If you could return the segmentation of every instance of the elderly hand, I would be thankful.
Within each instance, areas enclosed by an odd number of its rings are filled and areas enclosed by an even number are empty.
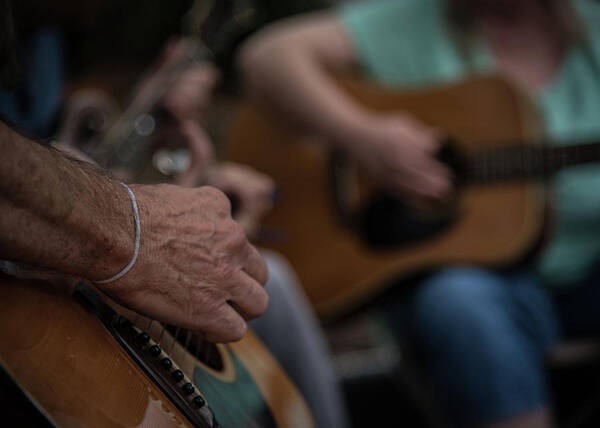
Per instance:
[[[449,169],[435,158],[439,145],[439,137],[434,129],[426,126],[408,115],[397,114],[385,116],[369,116],[348,133],[349,147],[351,155],[369,174],[394,194],[400,197],[418,200],[437,200],[446,198],[452,192],[452,175]]]
[[[258,252],[248,241],[242,227],[232,220],[229,202],[224,194],[210,186],[190,189],[169,185],[147,186],[133,184],[132,189],[138,201],[141,224],[141,244],[139,256],[133,268],[119,280],[111,283],[97,285],[100,289],[127,306],[158,320],[188,328],[203,334],[207,340],[226,342],[242,339],[247,329],[246,320],[259,316],[267,309],[268,297],[262,286],[267,281],[267,272],[265,264]]]

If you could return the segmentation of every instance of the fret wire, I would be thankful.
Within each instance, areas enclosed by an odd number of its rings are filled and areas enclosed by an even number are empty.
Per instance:
[[[533,147],[532,145],[531,149],[532,169],[531,167],[532,174],[535,174],[537,176],[541,176],[543,173],[543,156],[542,152],[543,150],[539,147]]]
[[[520,165],[519,160],[521,147],[520,146],[516,147],[512,147],[508,149],[507,154],[508,163],[508,167],[505,172],[505,179],[509,176],[518,176],[520,173]]]
[[[564,153],[563,156],[564,165],[561,166],[565,166],[570,165],[575,162],[577,156],[581,153],[585,152],[585,147],[573,146],[563,146],[562,148]]]
[[[482,176],[485,177],[486,182],[489,178],[488,158],[488,154],[484,152],[482,157],[481,160]]]
[[[534,164],[532,170],[536,176],[542,176],[545,174],[544,170],[546,169],[544,164],[545,154],[544,156],[545,148],[543,147],[532,147],[532,156]]]
[[[520,149],[516,154],[518,160],[517,160],[519,176],[524,176],[526,175],[526,171],[525,160],[524,158],[526,150],[527,146],[523,147],[521,147],[521,151]]]
[[[522,152],[523,170],[524,175],[529,171],[533,172],[533,152],[531,147],[527,146]]]
[[[571,165],[577,163],[577,161],[580,155],[586,151],[584,147],[576,146],[575,146],[571,148],[573,149],[567,151],[568,155],[568,164]]]
[[[482,177],[484,174],[484,170],[482,162],[481,155],[478,153],[470,156],[467,160],[467,169],[466,167],[467,174],[467,178],[476,181],[482,181]]]
[[[594,161],[600,161],[600,143],[594,143],[554,146],[539,144],[516,145],[500,148],[485,149],[478,152],[472,153],[467,156],[463,172],[466,180],[483,183],[488,183],[503,179],[537,177],[546,176],[564,167]]]
[[[500,151],[502,150],[495,149],[496,155],[499,160],[498,164],[496,165],[495,166],[497,179],[501,179],[503,176],[505,172],[507,167],[506,156],[506,152]]]
[[[556,168],[551,171],[553,171],[556,169],[561,168],[567,165],[568,157],[568,152],[564,146],[559,146],[558,154],[559,152],[558,161],[553,166]]]

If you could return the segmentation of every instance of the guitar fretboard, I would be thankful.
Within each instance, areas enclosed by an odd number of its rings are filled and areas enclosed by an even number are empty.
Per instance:
[[[468,182],[484,184],[515,179],[547,177],[566,167],[600,161],[600,143],[595,142],[564,146],[552,146],[541,144],[517,145],[487,150],[467,155],[462,161],[459,173],[460,178]]]

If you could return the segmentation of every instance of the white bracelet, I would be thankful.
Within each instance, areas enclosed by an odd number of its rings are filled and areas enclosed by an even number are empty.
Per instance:
[[[134,224],[135,236],[134,249],[132,258],[128,264],[119,272],[113,276],[105,280],[93,281],[97,284],[104,284],[112,282],[117,280],[124,276],[134,265],[138,256],[140,243],[140,234],[141,236],[140,225],[139,212],[137,203],[136,198],[132,190],[125,184],[121,182],[120,184],[127,190],[131,202],[134,215]]]

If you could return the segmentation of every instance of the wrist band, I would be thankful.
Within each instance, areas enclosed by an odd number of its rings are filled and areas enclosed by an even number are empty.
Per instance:
[[[112,282],[117,280],[124,276],[134,265],[138,256],[140,243],[140,234],[141,236],[140,225],[139,212],[137,203],[136,198],[132,190],[125,184],[121,182],[120,184],[127,190],[132,206],[134,217],[134,224],[135,236],[134,249],[132,258],[128,264],[119,272],[113,276],[107,279],[98,281],[93,281],[97,284],[103,284]]]

